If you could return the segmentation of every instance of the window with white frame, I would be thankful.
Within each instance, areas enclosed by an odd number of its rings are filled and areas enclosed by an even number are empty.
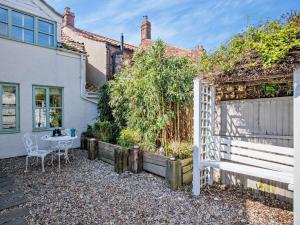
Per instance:
[[[58,87],[54,87],[34,86],[33,89],[33,129],[38,130],[58,128],[63,128],[63,88]]]
[[[16,84],[0,83],[0,133],[3,132],[15,132],[19,130],[19,86]]]
[[[19,12],[13,11],[12,12],[12,29],[11,34],[13,39],[29,43],[34,43],[34,17]]]

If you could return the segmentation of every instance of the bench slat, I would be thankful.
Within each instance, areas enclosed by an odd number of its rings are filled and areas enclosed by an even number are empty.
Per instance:
[[[242,141],[236,140],[230,140],[225,138],[221,138],[221,144],[224,144],[230,146],[235,146],[244,148],[253,149],[259,151],[263,151],[280,154],[294,156],[294,149],[292,148],[276,146],[272,145],[255,143]]]
[[[271,162],[260,160],[238,155],[230,154],[223,152],[213,151],[214,154],[217,155],[219,154],[222,159],[228,160],[240,163],[242,163],[254,166],[261,167],[267,169],[284,172],[293,173],[294,169],[293,166],[289,166]],[[239,165],[238,163],[237,166]]]
[[[284,183],[293,184],[293,175],[289,173],[286,173],[259,168],[251,166],[242,165],[238,165],[238,167],[236,163],[225,162],[213,161],[200,161],[200,167],[205,167],[207,166],[217,168],[228,171],[247,175],[267,179]]]
[[[225,147],[224,149],[227,153],[236,154],[256,158],[262,160],[275,162],[284,164],[289,165],[293,165],[294,163],[294,159],[295,158],[286,156],[278,155],[271,153],[261,152],[249,149],[239,148],[241,147],[236,147],[230,146],[232,147],[227,146],[223,146]]]

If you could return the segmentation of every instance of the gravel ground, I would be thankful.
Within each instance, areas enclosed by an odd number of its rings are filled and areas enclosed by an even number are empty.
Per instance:
[[[27,219],[30,224],[51,224],[55,225],[64,224],[176,224],[277,224],[293,224],[293,215],[290,205],[265,197],[256,199],[249,193],[235,189],[225,189],[221,186],[217,186],[204,190],[199,198],[191,195],[191,187],[187,186],[179,191],[172,191],[166,187],[164,179],[148,173],[134,174],[129,173],[120,175],[113,172],[113,167],[101,161],[91,161],[87,159],[87,155],[85,151],[76,150],[70,164],[62,164],[61,173],[57,172],[57,162],[54,167],[47,165],[45,173],[41,173],[41,165],[36,166],[32,161],[29,173],[24,173],[25,161],[24,157],[0,160],[0,173],[4,173],[15,177],[18,188],[24,192],[28,200],[25,206],[29,209],[30,214]]]

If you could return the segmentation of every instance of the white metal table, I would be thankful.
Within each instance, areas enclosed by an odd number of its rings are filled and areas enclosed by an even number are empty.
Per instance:
[[[47,135],[42,137],[42,140],[50,142],[52,145],[53,146],[58,147],[60,142],[73,141],[79,137],[76,136],[72,137],[68,135],[58,136],[49,136]],[[59,160],[58,159],[59,163],[59,171],[60,169],[60,154],[58,154]],[[50,150],[54,151],[57,149],[52,149]],[[61,150],[59,149],[58,149],[59,151]]]

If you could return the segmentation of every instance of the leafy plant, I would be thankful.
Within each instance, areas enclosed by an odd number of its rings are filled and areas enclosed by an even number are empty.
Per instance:
[[[165,151],[167,156],[171,157],[175,157],[179,159],[184,159],[189,158],[193,156],[193,144],[189,142],[171,142],[170,144],[165,147]]]
[[[166,57],[166,48],[164,42],[160,40],[153,43],[152,48],[146,49],[140,49],[134,53],[132,64],[126,66],[122,73],[118,74],[115,79],[109,82],[111,99],[110,104],[112,108],[113,115],[119,127],[127,127],[133,130],[139,130],[141,134],[142,142],[149,150],[155,150],[155,143],[158,138],[163,144],[167,144],[168,138],[179,140],[181,130],[185,128],[180,124],[182,112],[192,105],[193,85],[193,79],[197,72],[191,60],[187,58]]]
[[[235,35],[225,44],[221,46],[211,54],[205,53],[199,62],[199,69],[201,73],[214,72],[227,72],[232,70],[236,64],[243,60],[247,63],[249,67],[253,67],[256,65],[256,61],[251,61],[247,62],[248,56],[252,54],[257,55],[264,67],[268,67],[277,62],[285,58],[290,49],[300,45],[300,41],[299,37],[300,31],[300,12],[288,14],[280,20],[270,20],[265,23],[255,27],[251,25],[244,33]],[[255,56],[253,60],[257,60]]]
[[[108,121],[97,121],[94,125],[93,129],[93,133],[95,137],[101,141],[108,142],[110,142],[112,138],[112,126],[110,122]]]
[[[87,127],[87,131],[85,133],[86,136],[89,137],[93,137],[94,135],[93,130],[93,126],[92,125],[88,125]]]
[[[140,136],[141,136],[139,132],[133,130],[126,128],[128,129],[123,129],[120,133],[120,137],[118,139],[118,144],[124,147],[132,147],[140,142],[141,138]]]

